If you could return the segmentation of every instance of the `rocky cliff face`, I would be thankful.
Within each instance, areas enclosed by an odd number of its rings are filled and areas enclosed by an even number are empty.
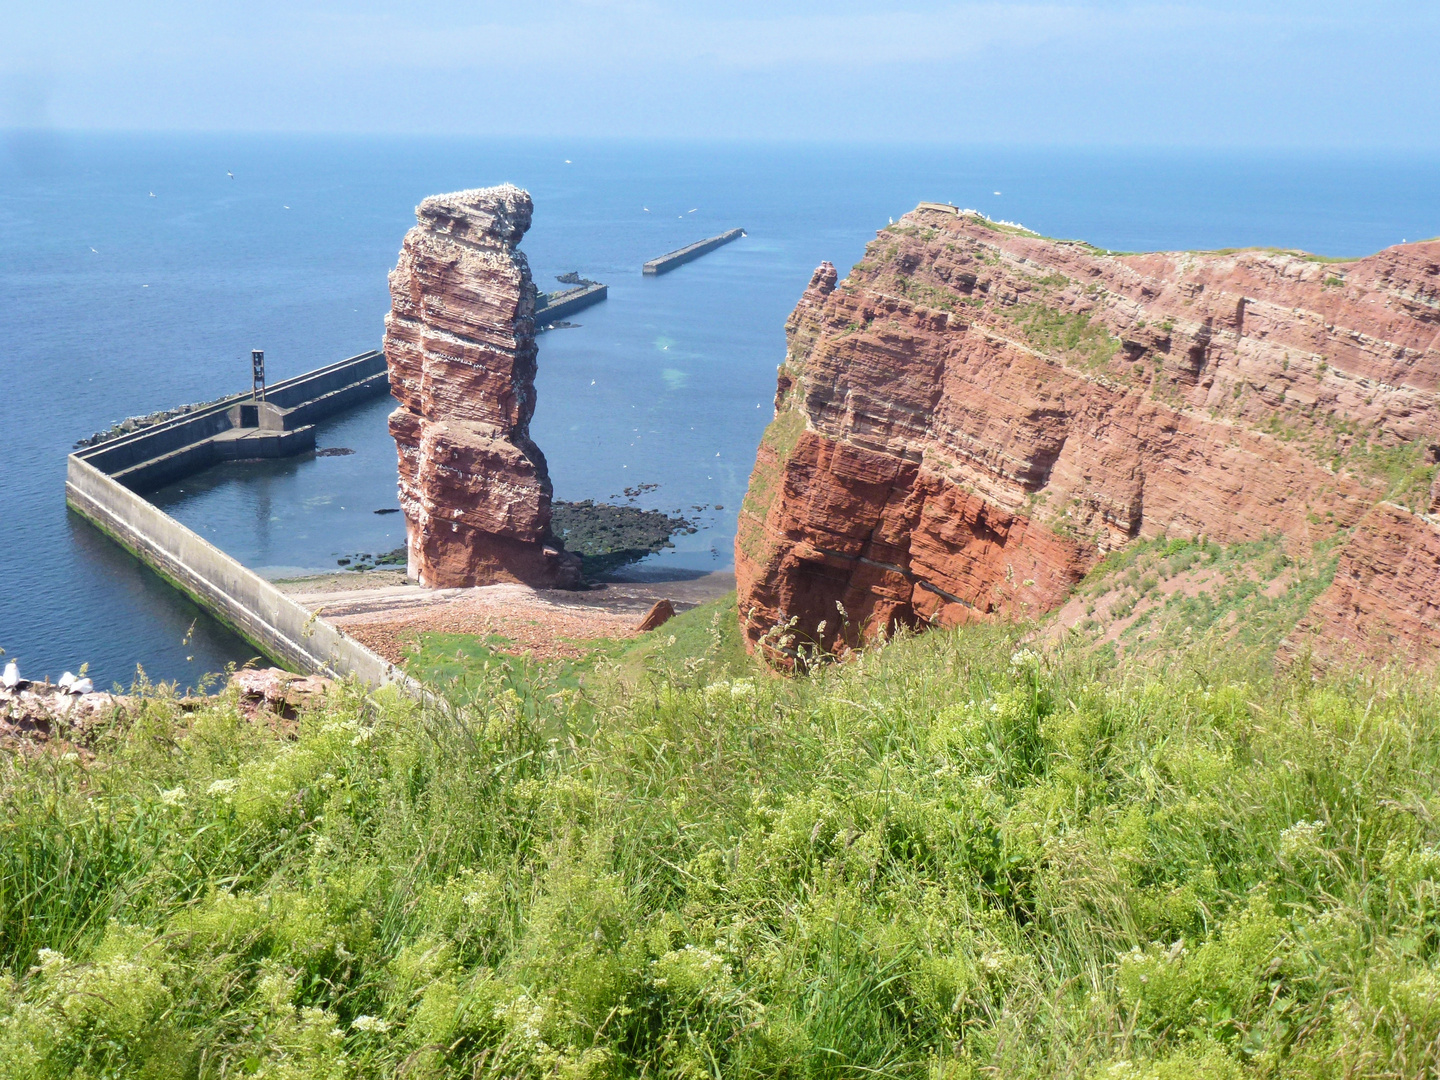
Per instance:
[[[389,275],[393,309],[386,318],[385,348],[393,394],[400,403],[388,422],[398,448],[400,503],[406,517],[409,575],[430,588],[518,581],[537,586],[570,587],[579,584],[579,559],[562,550],[550,534],[551,486],[544,456],[528,435],[535,402],[536,348],[532,318],[536,294],[526,258],[516,247],[531,223],[533,204],[527,192],[508,185],[429,197],[417,208],[418,225],[405,236],[397,268]]]
[[[751,642],[793,617],[797,638],[836,642],[844,605],[851,640],[901,624],[916,626],[1046,612],[1105,554],[1140,538],[1206,536],[1223,544],[1281,534],[1296,550],[1342,542],[1340,571],[1289,644],[1325,656],[1351,648],[1430,655],[1440,647],[1440,525],[1430,488],[1440,430],[1440,241],[1405,245],[1350,263],[1274,251],[1113,255],[1081,243],[1055,241],[972,214],[923,205],[877,237],[844,283],[828,263],[819,268],[787,325],[788,354],[779,374],[775,420],[766,433],[741,513],[736,555],[742,621]]]

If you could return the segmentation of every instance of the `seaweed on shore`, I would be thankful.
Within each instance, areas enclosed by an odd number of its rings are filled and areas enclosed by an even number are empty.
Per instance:
[[[374,569],[397,568],[406,566],[408,555],[407,548],[402,546],[386,553],[357,553],[348,557],[337,559],[337,565],[359,572],[368,571]]]
[[[583,500],[576,502],[553,501],[551,528],[554,535],[568,550],[581,555],[583,575],[588,578],[599,577],[672,546],[671,537],[678,534],[687,535],[697,532],[699,526],[684,517],[631,506],[619,506]]]

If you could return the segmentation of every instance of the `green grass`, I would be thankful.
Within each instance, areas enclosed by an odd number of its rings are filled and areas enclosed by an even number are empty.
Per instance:
[[[742,505],[737,537],[741,549],[754,563],[763,563],[767,555],[762,525],[775,495],[783,481],[786,464],[806,429],[806,414],[798,407],[782,409],[767,427],[762,435],[761,446],[770,448],[776,457],[773,464],[757,458]]]
[[[1383,485],[1386,498],[1414,510],[1423,510],[1428,500],[1429,488],[1435,476],[1435,467],[1425,460],[1430,440],[1418,440],[1390,447],[1378,446],[1367,441],[1358,441],[1337,458],[1349,472]]]
[[[1288,256],[1311,262],[1326,264],[1355,262],[1364,256],[1324,256],[1296,249],[1284,249],[1272,247],[1243,247],[1207,250],[1196,250],[1193,254],[1220,256],[1249,253],[1257,253]]]
[[[351,689],[302,719],[293,739],[242,719],[229,696],[193,716],[157,693],[131,722],[101,737],[94,761],[51,754],[0,762],[0,1077],[794,1077],[1423,1077],[1440,1065],[1440,735],[1435,684],[1380,670],[1316,681],[1237,670],[1223,654],[1172,653],[1164,666],[1110,669],[1079,653],[1032,654],[1011,630],[979,627],[902,639],[857,661],[792,680],[732,669],[703,614],[652,637],[637,679],[594,677],[585,697],[491,666],[465,694],[422,705]]]
[[[1037,303],[1019,306],[1002,312],[1022,330],[1030,344],[1043,352],[1073,360],[1088,367],[1108,362],[1120,348],[1120,341],[1109,333],[1104,325],[1083,312],[1062,312]]]
[[[1277,646],[1295,627],[1334,577],[1342,533],[1316,545],[1302,561],[1290,555],[1281,537],[1223,545],[1212,541],[1188,539],[1157,539],[1136,542],[1104,558],[1077,587],[1079,594],[1096,599],[1114,593],[1120,594],[1108,613],[1111,620],[1126,618],[1139,608],[1140,614],[1117,635],[1128,656],[1141,662],[1157,656],[1162,661],[1190,648],[1228,653],[1231,665],[1248,664],[1263,670],[1272,665]],[[1163,597],[1156,591],[1161,582],[1189,573],[1188,587],[1173,590]],[[1099,624],[1095,637],[1102,637],[1109,624]]]
[[[540,660],[514,655],[513,642],[498,634],[483,637],[469,634],[423,632],[416,635],[415,648],[405,663],[407,673],[456,700],[471,700],[478,693],[489,694],[498,680],[517,690],[538,688],[573,695],[583,700],[593,687],[634,686],[648,676],[658,675],[679,683],[743,674],[749,667],[735,617],[736,596],[735,592],[680,613],[654,631],[632,638],[575,641],[585,655],[575,659]]]

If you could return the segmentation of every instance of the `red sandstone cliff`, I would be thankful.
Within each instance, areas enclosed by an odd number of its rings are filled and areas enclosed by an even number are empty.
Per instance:
[[[536,295],[526,257],[515,248],[531,224],[533,205],[528,192],[507,185],[429,197],[417,208],[418,225],[406,234],[396,269],[390,275],[392,309],[386,318],[385,348],[393,394],[400,404],[388,421],[398,449],[400,503],[406,517],[410,576],[429,588],[518,581],[538,586],[572,587],[579,584],[579,558],[563,551],[550,535],[551,487],[545,458],[528,434],[535,401],[536,348],[532,317]]]
[[[1326,657],[1356,646],[1371,655],[1434,656],[1440,649],[1440,525],[1424,475],[1428,448],[1440,440],[1440,241],[1403,245],[1354,262],[1329,262],[1289,252],[1163,253],[1118,256],[925,204],[874,240],[844,283],[823,263],[787,324],[788,352],[779,374],[775,419],[762,442],[738,529],[736,559],[742,621],[752,645],[771,627],[795,616],[802,641],[825,621],[824,644],[836,642],[842,603],[856,637],[888,628],[1047,612],[1106,553],[1142,537],[1205,535],[1224,544],[1278,534],[1299,549],[1342,535],[1341,571],[1288,643]]]

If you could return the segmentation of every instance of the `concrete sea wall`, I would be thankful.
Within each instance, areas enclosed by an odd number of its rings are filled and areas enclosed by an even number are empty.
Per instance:
[[[312,426],[316,421],[368,398],[388,392],[388,375],[383,353],[374,349],[268,387],[265,401],[272,415],[277,412],[276,426],[259,438],[234,439],[227,437],[241,425],[240,410],[250,408],[250,394],[235,395],[211,406],[77,452],[80,457],[133,490],[150,490],[227,458],[281,456],[314,447]]]
[[[311,613],[252,571],[75,454],[68,461],[66,492],[68,504],[271,658],[300,671],[338,677],[352,676],[373,687],[406,678],[399,670],[315,614]]]
[[[416,686],[404,673],[172,518],[131,489],[158,476],[183,476],[228,455],[223,438],[233,429],[232,416],[250,396],[238,395],[215,406],[70,455],[67,463],[66,503],[269,657],[294,670],[337,678],[352,677],[374,688],[394,681],[411,690]],[[272,420],[281,425],[273,434],[280,439],[311,429],[304,426],[389,386],[383,355],[373,351],[275,385],[267,394]]]
[[[608,295],[608,287],[600,283],[592,283],[554,293],[542,294],[543,306],[538,304],[534,316],[537,332],[546,324],[560,320],[583,309],[606,299]]]
[[[643,274],[653,276],[667,272],[687,262],[695,259],[723,245],[746,235],[743,229],[735,228],[717,236],[699,241],[645,263],[642,268]]]

